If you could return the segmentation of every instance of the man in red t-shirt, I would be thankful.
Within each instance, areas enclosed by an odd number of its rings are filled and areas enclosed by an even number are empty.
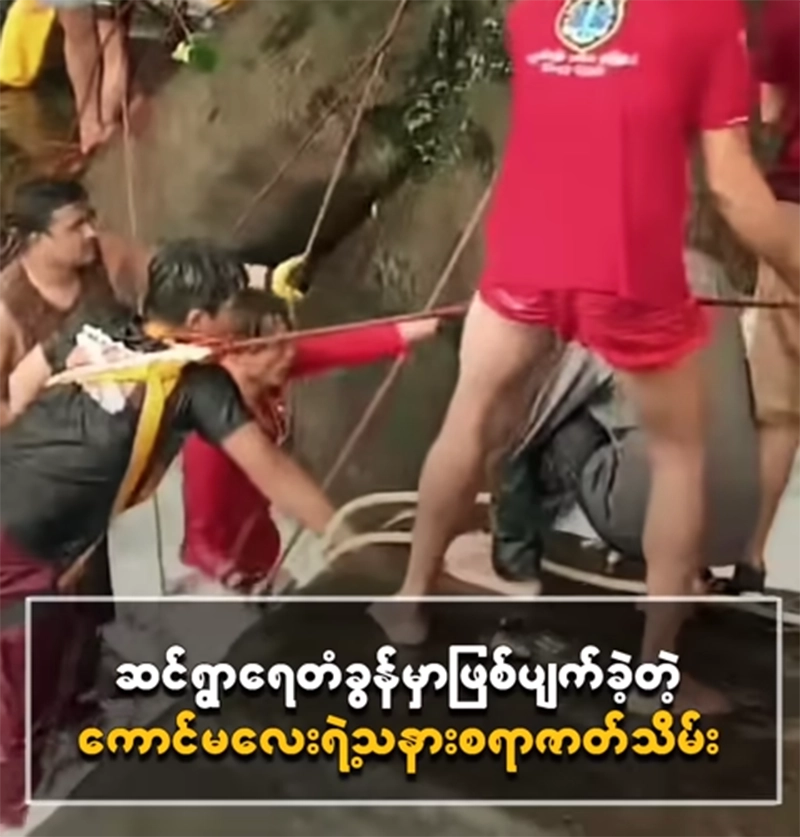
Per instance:
[[[755,587],[763,586],[765,573],[764,552],[776,513],[792,471],[800,436],[800,306],[797,285],[778,273],[767,263],[761,262],[756,295],[761,299],[791,303],[790,309],[762,309],[756,312],[754,338],[750,358],[755,404],[760,433],[762,493],[760,515],[751,555],[750,580],[746,568],[737,566],[737,571]],[[796,231],[800,231],[800,4],[797,0],[766,0],[762,6],[756,61],[761,87],[761,115],[767,132],[776,140],[779,151],[767,177],[782,210]]]
[[[479,488],[486,463],[492,461],[516,431],[525,381],[556,335],[584,343],[617,369],[638,408],[649,437],[653,479],[644,541],[651,595],[688,594],[697,575],[703,515],[704,379],[697,352],[709,334],[706,316],[689,293],[682,256],[689,191],[689,157],[696,140],[702,145],[708,181],[723,214],[744,241],[772,264],[800,275],[798,246],[752,157],[746,130],[753,91],[740,0],[537,0],[515,3],[508,15],[509,48],[514,68],[510,137],[487,225],[487,255],[484,273],[465,323],[459,380],[441,431],[423,469],[412,551],[401,595],[418,596],[430,590],[465,507]],[[394,642],[422,642],[427,630],[418,606],[396,607],[372,611]],[[649,656],[674,645],[677,628],[650,619],[643,653]]]

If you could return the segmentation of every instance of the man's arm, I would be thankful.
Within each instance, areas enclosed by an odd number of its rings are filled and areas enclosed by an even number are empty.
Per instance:
[[[181,382],[179,403],[175,412],[175,421],[187,430],[196,430],[207,442],[223,449],[263,495],[286,513],[317,534],[322,534],[333,516],[335,509],[315,480],[267,437],[253,420],[230,374],[219,365],[204,364],[189,367],[184,371]]]
[[[766,125],[772,126],[776,125],[781,121],[787,102],[786,93],[784,89],[774,84],[768,83],[762,83],[760,86],[760,109],[761,121]]]
[[[225,439],[221,446],[226,453],[246,475],[257,489],[278,508],[318,535],[323,535],[335,512],[334,507],[315,480],[280,448],[268,439],[255,422],[250,422],[239,429]]]
[[[22,360],[13,371],[9,379],[9,402],[12,417],[20,415],[36,398],[44,388],[52,373],[52,369],[48,361],[43,346],[38,344]]]
[[[782,211],[760,171],[752,152],[747,128],[755,90],[747,44],[744,12],[740,0],[717,0],[703,6],[707,37],[702,43],[705,74],[699,81],[697,122],[708,184],[718,209],[743,243],[776,269],[784,279],[796,288],[800,282],[800,244],[794,224]]]
[[[752,153],[747,130],[743,127],[733,127],[717,130],[705,131],[701,137],[707,182],[720,212],[744,244],[776,269],[781,277],[795,289],[800,288],[800,238],[793,219],[783,212],[761,173]]]
[[[0,429],[6,427],[13,419],[15,415],[11,402],[10,379],[20,352],[18,325],[6,306],[0,301]]]

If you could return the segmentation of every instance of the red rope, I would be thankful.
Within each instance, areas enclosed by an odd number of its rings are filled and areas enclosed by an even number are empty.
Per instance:
[[[353,328],[405,323],[434,318],[439,319],[458,319],[465,315],[469,306],[469,301],[435,308],[425,309],[405,314],[365,319],[349,323],[341,323],[325,326],[281,333],[258,338],[236,339],[209,338],[195,332],[182,330],[170,331],[167,336],[174,342],[203,346],[211,349],[218,355],[244,351],[251,351],[304,338],[333,335]],[[751,299],[721,299],[709,297],[698,297],[698,303],[706,307],[772,309],[786,310],[799,308],[796,303],[786,302],[774,302]],[[158,333],[154,331],[153,336],[158,337]]]

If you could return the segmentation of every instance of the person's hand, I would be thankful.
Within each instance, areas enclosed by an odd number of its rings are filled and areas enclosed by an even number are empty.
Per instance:
[[[415,343],[432,337],[436,335],[440,326],[440,319],[436,317],[428,318],[399,323],[398,328],[403,339],[408,343]]]
[[[271,289],[275,295],[290,304],[296,303],[302,300],[305,294],[300,288],[303,282],[307,262],[304,254],[290,258],[281,263],[272,271],[271,280]]]

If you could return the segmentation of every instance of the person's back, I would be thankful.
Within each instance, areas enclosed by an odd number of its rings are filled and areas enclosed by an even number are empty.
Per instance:
[[[688,153],[700,127],[721,127],[716,100],[699,101],[699,91],[706,89],[706,71],[727,68],[724,54],[717,60],[713,52],[731,49],[723,22],[734,0],[646,0],[603,0],[517,2],[509,12],[509,46],[515,69],[510,137],[488,227],[488,273],[508,294],[530,296],[531,290],[580,290],[612,293],[625,298],[663,304],[678,302],[688,294],[681,254],[688,193]]]

